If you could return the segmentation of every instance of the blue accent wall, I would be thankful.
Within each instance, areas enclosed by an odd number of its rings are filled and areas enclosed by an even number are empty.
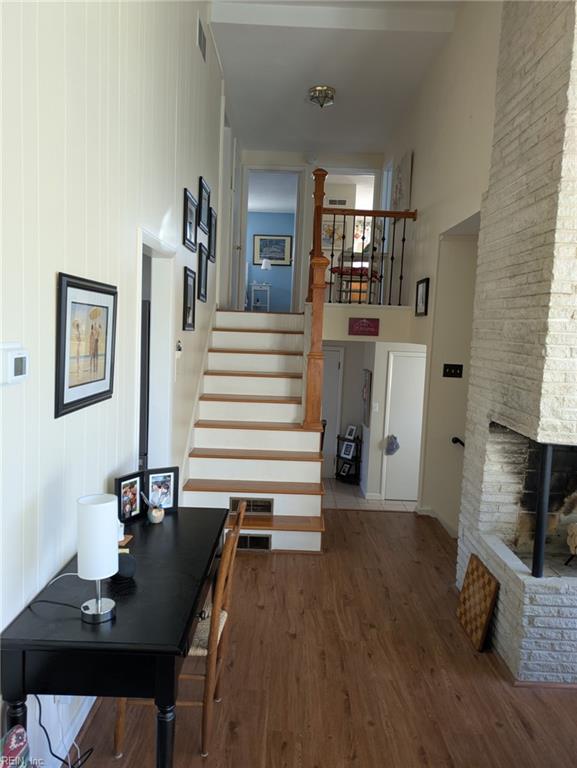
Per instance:
[[[295,215],[291,213],[262,213],[249,211],[247,217],[247,241],[246,245],[247,263],[247,289],[248,299],[250,303],[250,283],[255,282],[263,282],[270,283],[270,311],[281,312],[290,312],[291,304],[292,279],[294,267],[294,241]],[[259,265],[253,265],[253,259],[254,235],[291,235],[293,239],[293,262],[291,266],[272,266],[271,270],[263,271]]]

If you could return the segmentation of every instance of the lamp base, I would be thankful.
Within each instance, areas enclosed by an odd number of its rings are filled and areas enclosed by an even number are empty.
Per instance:
[[[104,623],[111,620],[115,617],[116,605],[114,600],[107,598],[102,598],[98,600],[95,598],[84,602],[81,606],[81,617],[83,622],[94,624]]]

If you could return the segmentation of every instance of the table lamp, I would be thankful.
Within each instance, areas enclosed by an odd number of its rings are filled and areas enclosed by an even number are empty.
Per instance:
[[[115,602],[111,599],[101,597],[101,580],[116,574],[119,566],[118,557],[118,518],[117,514],[118,500],[116,496],[111,494],[97,494],[80,497],[77,502],[78,522],[78,576],[82,579],[96,581],[96,598],[84,602],[81,606],[81,619],[87,623],[98,624],[110,621],[115,615]]]

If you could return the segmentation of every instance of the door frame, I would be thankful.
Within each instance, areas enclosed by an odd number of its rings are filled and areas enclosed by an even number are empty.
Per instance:
[[[246,292],[246,270],[247,258],[246,247],[248,208],[248,191],[249,175],[251,171],[266,171],[278,173],[291,173],[297,175],[297,200],[295,220],[290,313],[295,311],[299,304],[301,267],[306,251],[304,244],[304,216],[303,205],[305,186],[305,178],[306,166],[294,166],[260,165],[242,165],[241,172],[240,241],[238,245],[240,256],[237,263],[237,270],[236,283],[237,287],[236,306],[237,310],[244,311]]]
[[[336,351],[339,356],[339,374],[337,378],[337,414],[336,435],[340,434],[342,423],[342,396],[343,384],[344,368],[345,348],[342,346],[334,344],[323,344],[322,350],[324,355],[327,351]],[[322,462],[321,464],[321,477],[322,475]],[[324,384],[324,375],[323,377],[323,386]]]
[[[381,499],[386,500],[386,472],[388,456],[385,451],[385,442],[389,432],[391,405],[391,399],[393,368],[393,362],[395,357],[404,357],[423,358],[425,362],[425,384],[427,373],[427,355],[426,351],[395,350],[389,350],[387,354],[387,370],[385,404],[385,414],[383,426],[382,442],[383,448],[382,453],[381,474],[380,495]],[[425,387],[423,390],[423,401],[421,404],[421,429],[419,459],[419,471],[417,485],[417,491],[419,495],[420,490],[422,463],[422,452],[424,427],[423,408],[425,400]]]
[[[162,412],[158,408],[155,419],[149,407],[149,449],[148,456],[150,466],[172,464],[172,435],[173,391],[176,361],[175,290],[175,270],[177,247],[163,240],[144,228],[137,229],[137,263],[135,281],[137,285],[134,324],[136,331],[134,354],[134,382],[133,391],[137,394],[134,399],[135,433],[134,442],[137,460],[139,451],[140,404],[141,342],[142,266],[142,256],[145,245],[151,253],[152,268],[150,356],[160,362],[150,378],[149,403],[162,403]],[[163,308],[156,315],[154,311],[155,304]]]

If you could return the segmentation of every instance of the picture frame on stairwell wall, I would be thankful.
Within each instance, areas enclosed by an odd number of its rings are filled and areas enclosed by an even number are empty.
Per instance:
[[[199,247],[198,260],[198,277],[197,296],[200,301],[207,302],[208,267],[208,249],[201,243]]]
[[[195,331],[195,314],[196,292],[196,274],[191,268],[184,266],[184,273],[183,296],[183,331]]]
[[[198,203],[196,199],[189,190],[185,187],[184,194],[183,229],[183,245],[191,251],[196,253],[197,247],[197,223]]]
[[[216,261],[217,226],[217,213],[211,206],[209,214],[209,238],[208,242],[209,260],[213,263],[217,262]]]
[[[415,312],[415,315],[419,317],[428,315],[429,290],[430,278],[424,278],[416,282]]]
[[[210,199],[211,193],[211,188],[202,176],[199,179],[199,192],[198,215],[198,226],[205,234],[209,234]]]

